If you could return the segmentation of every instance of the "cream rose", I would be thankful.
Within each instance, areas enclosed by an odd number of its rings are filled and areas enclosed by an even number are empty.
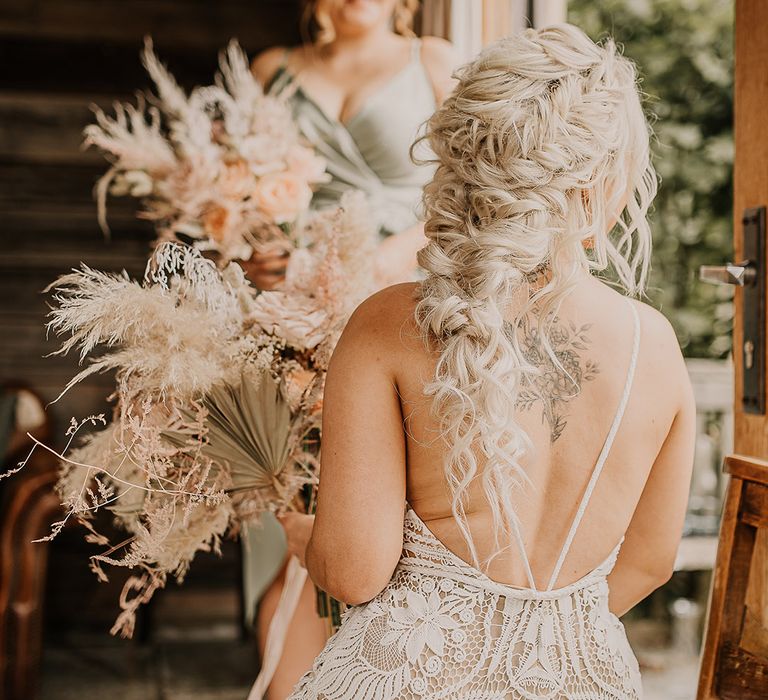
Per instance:
[[[308,208],[312,197],[312,190],[304,180],[292,172],[283,172],[266,175],[259,180],[254,192],[254,199],[260,210],[278,224],[294,221],[300,213]]]
[[[289,294],[279,291],[270,291],[259,294],[250,310],[249,317],[265,331],[280,336],[290,345],[299,349],[311,349],[317,346],[326,336],[329,317],[322,309],[311,310],[311,301],[296,294]]]

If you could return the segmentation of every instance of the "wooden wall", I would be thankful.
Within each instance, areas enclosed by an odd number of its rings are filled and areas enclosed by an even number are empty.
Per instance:
[[[80,149],[82,128],[91,120],[90,104],[106,107],[115,99],[126,99],[149,84],[138,59],[144,35],[152,35],[156,50],[186,88],[212,79],[219,49],[236,36],[249,54],[275,43],[293,43],[298,37],[298,0],[0,0],[0,380],[28,381],[48,399],[54,398],[75,370],[74,360],[42,357],[57,347],[55,339],[46,340],[43,325],[47,300],[40,290],[57,277],[82,261],[94,267],[141,274],[153,232],[135,217],[131,201],[112,200],[110,207],[112,241],[106,241],[97,226],[92,187],[106,165],[99,153]],[[72,415],[81,416],[101,407],[111,384],[109,376],[89,381],[50,409],[60,429]]]
[[[152,35],[156,50],[185,88],[212,80],[218,52],[234,36],[251,56],[265,46],[298,40],[298,0],[0,0],[0,381],[27,381],[49,401],[57,395],[76,370],[76,358],[43,358],[58,346],[56,339],[45,339],[46,285],[82,261],[95,268],[142,274],[152,237],[151,228],[135,219],[132,202],[112,199],[110,206],[111,241],[106,241],[98,227],[92,187],[107,166],[99,153],[80,149],[82,127],[91,121],[90,104],[108,107],[114,99],[124,100],[149,84],[138,59],[144,35]],[[67,532],[52,545],[47,605],[47,640],[62,643],[80,630],[94,629],[102,640],[117,613],[117,596],[124,576],[116,572],[111,583],[101,586],[87,569],[87,550],[78,530]],[[234,541],[227,545],[223,562],[204,556],[193,569],[189,582],[182,589],[171,584],[154,602],[152,618],[187,610],[192,617],[204,608],[236,609],[239,546]],[[105,399],[113,387],[110,376],[90,379],[50,408],[60,445],[70,416],[83,416],[106,408]],[[200,606],[201,594],[208,603]]]

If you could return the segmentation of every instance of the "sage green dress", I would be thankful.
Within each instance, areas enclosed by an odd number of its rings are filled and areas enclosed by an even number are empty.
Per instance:
[[[432,166],[415,166],[410,157],[410,147],[437,106],[433,86],[421,60],[420,40],[414,39],[411,44],[411,59],[407,66],[367,99],[357,113],[344,123],[329,117],[301,87],[284,62],[267,86],[268,92],[285,94],[289,99],[297,125],[303,135],[326,161],[330,181],[319,186],[312,199],[312,209],[336,205],[343,193],[350,189],[361,190],[366,194],[371,215],[382,237],[402,231],[418,223],[422,189],[433,173]],[[266,515],[260,524],[247,527],[243,534],[245,611],[247,623],[253,622],[257,603],[278,572],[285,559],[286,547],[284,532],[274,517]],[[424,155],[424,150],[418,149],[417,154]]]

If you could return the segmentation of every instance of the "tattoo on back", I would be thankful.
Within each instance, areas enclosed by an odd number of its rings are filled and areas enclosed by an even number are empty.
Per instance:
[[[552,444],[561,436],[567,424],[567,404],[579,395],[584,382],[592,380],[600,373],[597,363],[582,356],[591,344],[588,334],[592,324],[577,325],[572,322],[564,323],[556,315],[546,330],[554,358],[546,351],[539,336],[539,327],[531,323],[530,317],[526,317],[520,325],[522,349],[527,361],[540,371],[537,375],[526,375],[515,403],[518,409],[528,411],[539,401],[542,407],[542,421],[548,422]]]

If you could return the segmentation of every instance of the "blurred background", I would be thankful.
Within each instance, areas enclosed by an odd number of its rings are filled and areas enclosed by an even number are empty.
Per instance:
[[[110,375],[94,377],[44,411],[75,372],[76,358],[44,357],[59,346],[45,335],[46,295],[41,292],[54,278],[83,262],[96,269],[142,273],[153,235],[151,225],[136,219],[133,201],[114,199],[110,211],[111,238],[105,239],[98,227],[92,189],[105,167],[99,153],[81,150],[82,128],[92,121],[91,104],[105,108],[149,86],[138,57],[144,35],[151,35],[158,53],[185,88],[211,81],[219,50],[235,36],[250,56],[271,45],[294,45],[300,40],[299,0],[0,0],[0,330],[0,449],[7,469],[29,450],[27,431],[60,448],[70,419],[109,410],[105,399],[114,386]],[[732,0],[427,0],[417,18],[417,31],[451,39],[460,55],[467,59],[489,41],[524,28],[567,19],[597,39],[610,33],[639,64],[649,112],[655,115],[655,163],[663,182],[652,216],[654,252],[650,301],[672,321],[685,354],[697,396],[698,426],[696,461],[685,534],[672,580],[624,618],[640,661],[649,698],[693,699],[700,643],[725,482],[719,465],[732,444],[731,289],[699,284],[697,267],[731,258],[732,88]],[[132,641],[108,636],[126,574],[114,570],[108,583],[99,583],[86,564],[89,548],[78,531],[65,530],[51,546],[29,544],[57,514],[50,487],[56,460],[40,451],[22,477],[0,481],[0,667],[7,698],[103,698],[114,692],[122,699],[243,698],[258,669],[251,633],[243,624],[240,546],[226,541],[221,557],[199,555],[183,587],[170,582],[143,611]]]

